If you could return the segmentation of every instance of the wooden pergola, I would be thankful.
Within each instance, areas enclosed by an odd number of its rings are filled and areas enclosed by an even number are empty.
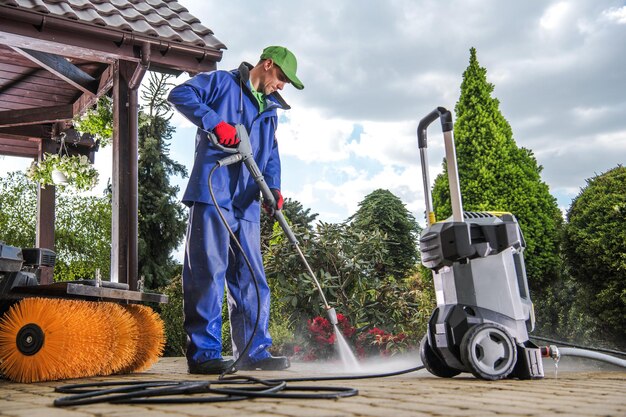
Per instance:
[[[24,0],[2,0],[0,6],[0,154],[30,158],[41,158],[45,152],[57,152],[60,134],[72,129],[72,119],[96,103],[99,97],[106,94],[112,95],[114,118],[112,180],[113,199],[111,269],[111,281],[129,284],[131,290],[137,290],[138,270],[137,236],[138,232],[138,90],[146,70],[178,75],[183,72],[193,74],[215,69],[225,46],[177,1],[165,0],[133,1],[41,0],[36,3]],[[54,249],[54,223],[55,189],[49,186],[38,191],[36,247]],[[76,139],[77,152],[88,153],[94,145],[92,141]],[[40,284],[52,283],[52,270],[42,271]]]

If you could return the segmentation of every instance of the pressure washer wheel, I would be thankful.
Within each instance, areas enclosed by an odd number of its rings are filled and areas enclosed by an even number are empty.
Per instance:
[[[450,367],[438,357],[428,342],[428,335],[426,334],[423,338],[420,344],[420,356],[422,363],[430,373],[436,376],[444,378],[451,378],[461,373],[460,371]]]
[[[505,328],[495,323],[483,323],[474,326],[468,330],[462,339],[460,347],[461,359],[463,363],[476,377],[488,380],[497,380],[506,378],[513,370],[515,366],[517,358],[517,349],[514,341]]]

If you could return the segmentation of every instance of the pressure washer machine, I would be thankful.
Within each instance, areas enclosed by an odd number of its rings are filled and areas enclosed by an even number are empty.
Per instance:
[[[526,244],[514,214],[501,212],[463,212],[453,135],[453,125],[451,112],[439,106],[420,121],[417,132],[426,203],[427,225],[420,237],[421,263],[432,270],[437,303],[428,324],[428,330],[420,345],[421,359],[428,372],[440,377],[453,377],[463,372],[470,372],[479,379],[494,380],[513,377],[522,379],[543,378],[543,370],[540,349],[529,340],[528,333],[533,330],[535,322],[533,307],[529,293],[523,255]],[[443,133],[452,209],[452,217],[438,223],[434,215],[428,170],[427,147],[427,127],[438,118],[441,122]]]

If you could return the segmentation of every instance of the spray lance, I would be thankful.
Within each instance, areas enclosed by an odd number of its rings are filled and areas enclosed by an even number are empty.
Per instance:
[[[254,159],[251,145],[248,133],[244,125],[238,123],[235,127],[240,141],[236,149],[222,146],[218,141],[217,137],[211,132],[207,132],[208,138],[215,147],[223,152],[232,154],[216,162],[220,166],[225,166],[240,162],[244,163],[253,179],[260,189],[264,199],[270,207],[276,208],[276,201]],[[298,242],[288,223],[280,210],[275,209],[273,216],[279,224],[290,242],[294,247],[306,269],[316,286],[322,300],[330,322],[335,327],[338,323],[337,315],[334,308],[330,307],[325,297],[319,282],[317,279],[299,246]]]

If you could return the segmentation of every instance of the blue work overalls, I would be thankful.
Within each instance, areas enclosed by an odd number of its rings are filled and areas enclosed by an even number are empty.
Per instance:
[[[184,325],[188,337],[187,356],[188,363],[200,363],[210,359],[221,358],[222,345],[221,334],[222,320],[221,311],[225,281],[228,287],[228,300],[234,356],[239,357],[252,334],[257,317],[257,296],[252,276],[238,248],[231,244],[231,239],[219,216],[209,193],[208,176],[215,163],[227,155],[212,147],[206,135],[221,121],[234,125],[243,124],[248,131],[256,162],[270,188],[280,190],[280,161],[275,134],[277,123],[276,110],[290,108],[276,92],[266,98],[266,109],[260,113],[258,103],[252,95],[249,85],[250,64],[244,63],[237,70],[202,73],[173,89],[168,98],[175,108],[198,127],[196,138],[195,158],[189,181],[182,200],[190,207],[183,273]],[[260,244],[260,190],[242,163],[217,168],[212,178],[212,185],[217,203],[248,257],[257,280],[260,294],[259,326],[243,363],[252,363],[270,356],[267,350],[272,342],[269,332],[270,292],[264,272]]]

